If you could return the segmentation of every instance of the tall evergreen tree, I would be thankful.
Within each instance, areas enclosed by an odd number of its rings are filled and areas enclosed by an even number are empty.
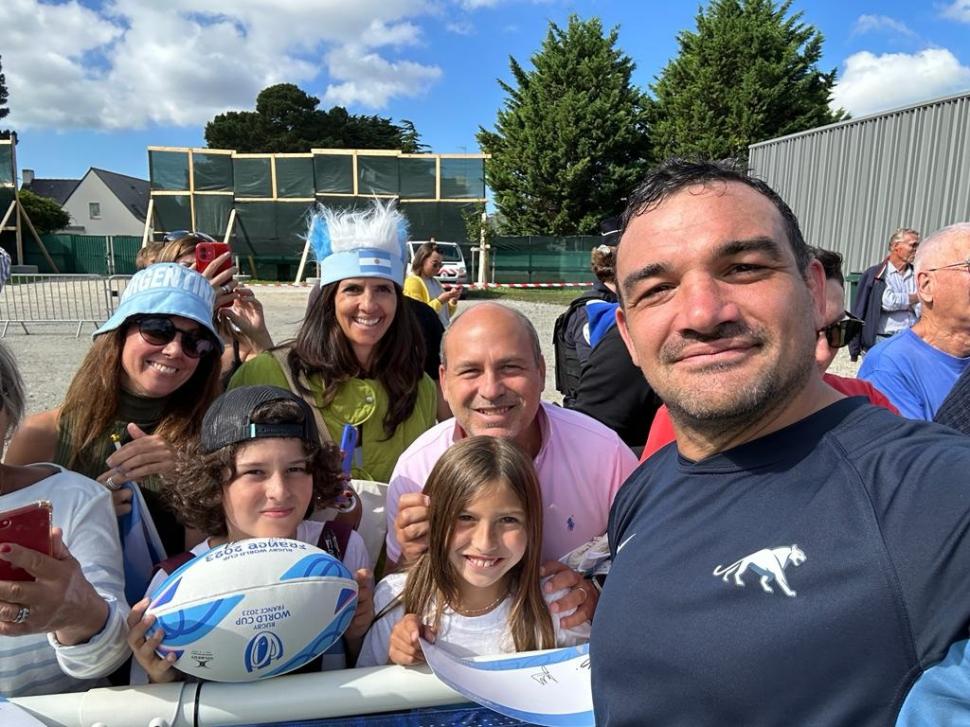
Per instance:
[[[247,153],[256,152],[279,153],[308,151],[312,148],[399,149],[406,152],[415,152],[420,145],[420,135],[409,120],[397,126],[386,117],[349,114],[345,108],[337,106],[326,111],[318,109],[319,99],[308,94],[293,84],[277,84],[262,90],[257,97],[255,111],[230,111],[216,116],[205,126],[205,137],[209,148],[225,148]]]
[[[2,72],[2,56],[0,56],[0,120],[9,114],[9,110],[6,106],[8,99],[8,92],[5,83],[5,76]]]
[[[618,28],[605,35],[599,19],[582,20],[572,15],[564,29],[551,22],[541,49],[530,58],[534,69],[527,71],[513,58],[509,60],[514,83],[498,82],[508,95],[498,114],[494,132],[480,128],[477,137],[481,148],[493,157],[486,164],[487,181],[494,192],[496,204],[505,218],[502,231],[511,234],[567,235],[596,233],[599,220],[615,212],[637,179],[648,157],[649,145],[645,124],[645,96],[631,84],[634,61],[617,49]]]
[[[748,145],[848,118],[842,110],[833,111],[829,106],[836,71],[819,71],[823,37],[816,28],[801,22],[802,12],[787,17],[792,0],[777,5],[771,0],[712,0],[706,9],[698,10],[696,32],[684,30],[678,36],[680,54],[668,63],[652,87],[656,99],[651,105],[651,134],[658,157],[702,155],[711,158],[747,158]]]

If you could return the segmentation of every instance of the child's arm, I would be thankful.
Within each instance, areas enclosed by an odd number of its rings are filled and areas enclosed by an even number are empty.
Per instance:
[[[147,630],[155,621],[154,615],[144,615],[150,601],[147,597],[132,607],[128,620],[129,633],[127,639],[136,663],[132,665],[132,683],[139,683],[141,675],[136,668],[140,668],[151,683],[163,683],[181,679],[181,674],[172,668],[176,659],[174,654],[168,655],[163,659],[154,651],[164,637],[164,631],[160,628],[152,635],[146,638],[145,634]]]
[[[372,574],[369,569],[363,568],[355,571],[354,578],[358,585],[357,605],[353,619],[343,636],[345,643],[348,663],[355,663],[360,653],[364,638],[374,619],[373,590],[374,590]]]

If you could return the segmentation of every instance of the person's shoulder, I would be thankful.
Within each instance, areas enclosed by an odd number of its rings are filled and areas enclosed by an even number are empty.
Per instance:
[[[248,360],[240,366],[230,380],[227,389],[231,389],[249,385],[264,384],[269,384],[286,386],[286,379],[279,362],[272,351],[265,351]]]
[[[388,575],[381,579],[375,587],[374,594],[374,606],[375,612],[378,612],[389,604],[399,595],[403,592],[406,582],[407,576],[407,572],[397,572]]]
[[[948,427],[932,422],[898,416],[883,407],[863,403],[830,432],[830,436],[840,443],[849,461],[858,465],[873,461],[888,463],[903,470],[917,468],[925,471],[938,469],[956,473],[961,468],[970,467],[970,439]],[[965,477],[963,468],[960,477]]]
[[[82,474],[55,465],[60,471],[41,481],[37,484],[44,484],[57,492],[59,498],[70,495],[87,499],[102,496],[109,497],[108,490],[96,481]]]
[[[542,402],[541,406],[548,419],[550,428],[556,435],[570,439],[577,438],[600,440],[603,444],[626,446],[614,431],[597,420],[579,411],[558,406],[548,402]]]
[[[399,468],[415,462],[422,461],[429,456],[433,456],[435,460],[449,447],[453,440],[455,428],[455,418],[450,418],[435,425],[418,436],[399,457],[395,472]]]

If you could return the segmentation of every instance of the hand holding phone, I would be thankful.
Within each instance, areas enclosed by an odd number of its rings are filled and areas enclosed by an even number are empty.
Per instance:
[[[52,556],[51,526],[52,522],[52,504],[48,501],[39,501],[15,509],[0,513],[0,543],[15,543],[27,548]],[[34,577],[23,569],[15,567],[6,561],[0,559],[0,580],[19,581],[35,581]]]

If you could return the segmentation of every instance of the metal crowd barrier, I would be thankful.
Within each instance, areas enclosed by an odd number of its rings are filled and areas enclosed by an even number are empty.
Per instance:
[[[79,337],[84,323],[91,323],[95,328],[112,315],[130,276],[109,276],[78,274],[13,274],[0,292],[0,337],[4,337],[11,323],[19,324],[26,335],[30,333],[26,324],[46,323],[76,323],[75,338]]]

